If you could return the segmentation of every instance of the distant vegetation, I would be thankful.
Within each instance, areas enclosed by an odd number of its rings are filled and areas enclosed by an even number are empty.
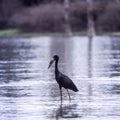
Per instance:
[[[63,32],[64,30],[64,15],[63,0],[0,0],[0,29],[16,28],[22,30],[20,31],[29,32]],[[119,0],[94,0],[94,7],[92,12],[93,12],[96,30],[100,32],[107,31],[108,32],[116,31],[120,31],[120,4]],[[70,0],[70,24],[72,28],[72,31],[76,32],[81,31],[85,31],[87,26],[87,5],[85,1],[86,0]]]

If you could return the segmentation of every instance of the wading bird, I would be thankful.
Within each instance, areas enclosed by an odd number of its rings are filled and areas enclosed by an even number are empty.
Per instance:
[[[69,95],[69,99],[71,102],[71,99],[68,89],[72,90],[76,92],[79,90],[77,88],[71,79],[67,76],[63,74],[59,71],[58,66],[59,56],[58,55],[54,55],[52,59],[49,64],[48,68],[50,68],[50,67],[54,62],[55,60],[55,78],[57,82],[59,85],[60,92],[61,98],[61,103],[62,101],[62,87],[66,89],[67,89],[68,97]]]

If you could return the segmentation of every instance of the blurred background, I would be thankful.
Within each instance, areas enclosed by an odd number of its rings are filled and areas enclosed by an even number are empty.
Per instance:
[[[0,29],[18,29],[23,32],[64,32],[65,30],[65,20],[64,16],[65,12],[65,4],[64,6],[66,0],[4,0],[0,0]],[[93,17],[93,19],[95,26],[96,31],[100,33],[103,32],[111,32],[115,31],[115,32],[120,30],[120,1],[118,0],[67,0],[69,3],[68,2],[69,11],[69,23],[73,32],[82,32],[86,31],[87,25],[87,10],[88,6],[86,1],[92,1],[92,8],[91,12]]]

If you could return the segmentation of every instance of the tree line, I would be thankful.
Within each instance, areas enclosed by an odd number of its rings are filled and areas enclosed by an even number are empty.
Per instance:
[[[0,0],[0,29],[15,28],[16,28],[22,31],[29,32],[63,32],[65,27],[64,11],[64,7],[63,4],[64,0]],[[108,31],[120,31],[120,1],[118,0],[93,0],[93,8],[92,12],[95,25],[95,29],[99,32]],[[69,14],[70,22],[69,20],[72,30],[72,31],[76,32],[81,31],[85,31],[87,27],[87,4],[85,0],[69,0],[70,2]]]

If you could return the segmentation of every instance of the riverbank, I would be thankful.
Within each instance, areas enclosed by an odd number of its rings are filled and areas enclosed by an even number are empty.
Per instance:
[[[26,37],[41,36],[59,36],[57,37],[62,36],[68,36],[64,33],[56,32],[57,33],[53,32],[45,33],[29,32],[30,33],[22,32],[18,31],[20,30],[14,29],[8,29],[4,30],[0,30],[0,37]],[[98,32],[97,35],[101,36],[105,35],[120,36],[120,32]],[[83,32],[73,32],[73,36],[86,36],[87,35],[85,31]]]

